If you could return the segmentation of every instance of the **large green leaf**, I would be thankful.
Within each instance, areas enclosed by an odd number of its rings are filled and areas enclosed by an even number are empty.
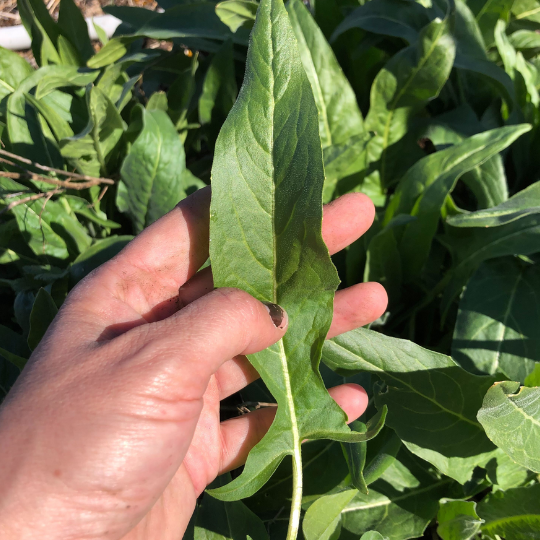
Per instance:
[[[376,374],[387,384],[387,388],[376,393],[376,401],[379,406],[388,405],[388,425],[393,428],[412,452],[432,463],[445,474],[463,483],[469,479],[475,465],[487,463],[494,449],[476,417],[486,391],[493,384],[494,378],[473,375],[459,367],[450,357],[430,351],[408,341],[389,337],[367,329],[357,329],[326,342],[323,349],[323,360],[330,368],[345,373],[364,371]]]
[[[425,157],[414,165],[402,179],[387,212],[387,216],[402,213],[410,213],[417,218],[406,226],[400,241],[399,246],[403,267],[404,279],[407,283],[418,277],[428,257],[432,242],[437,230],[442,208],[448,195],[453,189],[459,177],[487,160],[508,146],[522,134],[530,130],[531,126],[527,124],[518,126],[509,126],[488,131],[474,136],[457,145]]]
[[[540,217],[537,213],[498,227],[480,228],[449,228],[446,235],[440,238],[451,251],[453,259],[453,265],[445,277],[446,287],[444,291],[442,300],[443,312],[446,312],[453,299],[458,295],[472,273],[483,261],[508,255],[528,255],[540,251]]]
[[[18,88],[19,84],[33,72],[33,70],[29,63],[19,55],[0,46],[0,99],[9,94]]]
[[[540,339],[537,334],[540,323],[540,267],[526,263],[514,258],[500,258],[484,263],[469,281],[461,300],[452,345],[452,357],[461,365],[472,372],[493,374],[499,372],[511,379],[523,382],[528,374],[533,370],[536,362],[540,362]]]
[[[303,439],[327,438],[345,441],[358,441],[370,439],[381,427],[380,420],[364,434],[354,433],[346,426],[344,413],[329,396],[318,370],[321,349],[331,321],[333,294],[338,283],[337,276],[321,236],[323,167],[316,106],[308,79],[300,60],[293,31],[281,0],[263,0],[259,8],[251,39],[244,84],[237,101],[221,130],[216,146],[212,175],[210,251],[215,285],[219,287],[240,287],[261,300],[279,304],[287,311],[290,323],[286,335],[277,344],[249,357],[279,405],[275,419],[267,434],[250,452],[242,474],[228,485],[210,492],[221,499],[234,500],[251,495],[265,484],[286,455],[292,455],[294,464],[293,514],[290,527],[293,532],[298,525],[301,490],[301,465],[300,444]]]
[[[485,522],[481,531],[490,537],[495,535],[510,540],[536,540],[540,538],[540,483],[532,486],[513,489],[504,492],[498,491],[480,502],[477,510],[479,515]]]
[[[308,10],[300,0],[291,0],[288,4],[288,12],[297,41],[302,62],[312,88],[319,115],[319,129],[322,147],[341,144],[347,142],[350,138],[363,132],[363,119],[357,104],[354,92],[343,72],[330,46]]]
[[[436,481],[423,481],[417,487],[398,492],[390,483],[380,481],[375,484],[368,495],[358,492],[341,514],[342,528],[357,536],[374,529],[389,540],[404,540],[421,536],[429,523],[435,516],[437,512],[439,499],[447,492],[451,481],[447,479]]]
[[[486,394],[482,407],[478,413],[478,418],[484,427],[489,438],[499,447],[503,450],[517,463],[536,472],[540,472],[540,449],[538,442],[540,435],[540,409],[538,405],[540,398],[540,387],[520,387],[519,382],[503,381],[494,385]]]
[[[73,0],[61,0],[58,21],[58,25],[61,31],[66,36],[76,49],[80,60],[84,63],[95,53],[88,33],[88,28],[83,15]]]
[[[378,172],[383,186],[388,185],[395,179],[388,177],[388,149],[405,135],[411,117],[429,101],[437,96],[448,78],[454,61],[455,53],[455,46],[450,30],[453,12],[450,12],[444,20],[436,19],[423,28],[416,43],[402,50],[394,56],[377,75],[371,89],[371,106],[365,122],[365,128],[376,133],[369,147],[369,162],[378,162]]]
[[[234,42],[245,43],[249,29],[240,27],[234,34],[220,19],[216,13],[216,3],[200,1],[191,3],[180,4],[160,14],[153,14],[141,25],[136,30],[135,35],[159,39],[183,38],[190,37],[214,39],[224,41],[232,38]]]
[[[128,213],[133,221],[136,232],[140,232],[144,228],[161,217],[175,206],[185,195],[183,188],[182,176],[185,168],[185,157],[183,145],[172,122],[164,111],[142,109],[143,128],[140,134],[130,149],[121,168],[122,179],[127,187]]]
[[[16,220],[19,230],[22,234],[25,242],[35,255],[39,256],[44,255],[60,259],[64,259],[68,258],[69,254],[68,248],[64,239],[51,228],[50,221],[50,216],[47,206],[43,207],[43,201],[36,200],[16,205],[12,210]],[[0,200],[3,206],[18,199],[11,198],[7,200],[6,196],[15,193],[25,193],[26,187],[10,179],[4,178],[0,176]]]
[[[411,44],[416,41],[422,28],[430,22],[428,11],[419,3],[399,0],[373,0],[358,7],[343,20],[335,30],[332,36],[333,41],[345,32],[353,28],[359,28],[373,33],[402,38]]]
[[[304,534],[305,540],[338,540],[341,529],[341,514],[345,508],[358,492],[357,490],[347,490],[339,493],[326,496],[319,499],[309,508],[305,515],[302,528]]]
[[[508,200],[492,208],[488,208],[474,212],[461,214],[449,217],[447,223],[456,227],[494,227],[514,221],[528,215],[540,213],[540,182],[537,182],[517,193]]]
[[[233,33],[243,26],[247,28],[251,28],[254,22],[256,13],[258,7],[258,3],[250,0],[225,0],[225,1],[218,3],[215,8],[216,13],[220,20],[230,28]]]
[[[245,540],[249,538],[253,540],[268,540],[268,534],[262,521],[240,501],[230,502],[222,502],[205,493],[201,503],[197,508],[194,517],[193,536],[186,534],[186,540]],[[229,482],[231,478],[228,473],[219,477],[211,484],[210,488],[217,488]]]
[[[442,499],[440,502],[440,508],[437,517],[438,524],[437,533],[443,540],[469,540],[477,535],[483,522],[478,516],[476,512],[476,503],[472,501]]]

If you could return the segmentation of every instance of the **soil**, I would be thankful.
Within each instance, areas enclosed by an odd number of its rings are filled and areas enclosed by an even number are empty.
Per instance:
[[[153,0],[74,0],[77,5],[82,11],[85,17],[99,16],[103,14],[102,7],[109,5],[128,6],[144,7],[150,9],[156,9],[157,3]],[[0,0],[0,26],[11,26],[21,24],[17,7],[17,0]],[[58,14],[60,0],[45,0],[47,8],[53,17],[56,18]]]
[[[123,6],[130,6],[141,7],[153,10],[158,8],[156,0],[74,0],[76,4],[81,10],[85,18],[102,15],[104,14],[102,7],[110,5]],[[17,6],[17,0],[0,0],[0,27],[19,25],[21,24]],[[55,20],[58,16],[60,0],[44,0],[49,11]],[[35,68],[37,67],[31,50],[15,51],[23,57]],[[166,48],[159,41],[154,44],[153,42],[150,46]],[[95,42],[94,46],[97,51],[100,46],[99,42]]]

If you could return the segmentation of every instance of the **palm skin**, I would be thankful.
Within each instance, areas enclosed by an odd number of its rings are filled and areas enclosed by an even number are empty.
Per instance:
[[[263,349],[281,338],[286,330],[274,327],[263,304],[238,290],[213,290],[210,269],[196,273],[208,256],[208,224],[209,190],[201,190],[182,202],[176,209],[147,229],[114,259],[99,268],[74,289],[0,410],[0,436],[7,444],[0,473],[0,537],[24,539],[105,539],[176,540],[182,536],[198,496],[217,475],[243,464],[250,448],[261,439],[273,418],[272,409],[262,409],[220,424],[219,402],[258,377],[244,355]],[[340,250],[366,231],[373,219],[373,206],[364,195],[354,194],[343,197],[324,210],[323,235],[331,253]],[[386,294],[379,284],[360,284],[337,293],[330,337],[365,324],[379,317],[386,308]],[[367,397],[358,385],[341,385],[330,392],[352,421],[366,409]]]

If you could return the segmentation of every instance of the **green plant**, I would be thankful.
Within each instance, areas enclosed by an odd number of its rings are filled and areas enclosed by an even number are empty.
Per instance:
[[[276,400],[279,414],[266,437],[253,450],[242,473],[219,478],[201,498],[186,537],[243,539],[342,539],[471,538],[516,540],[540,537],[539,466],[540,308],[540,159],[539,155],[540,5],[536,0],[491,1],[319,0],[308,8],[298,0],[226,1],[220,3],[161,0],[162,13],[132,8],[108,7],[124,24],[95,54],[83,18],[71,0],[61,0],[59,21],[52,20],[40,0],[19,0],[19,12],[30,33],[37,71],[14,53],[0,48],[0,279],[3,310],[0,323],[0,385],[5,395],[72,287],[185,196],[212,182],[211,259],[216,285],[242,287],[259,298],[285,306],[292,321],[284,340],[250,359],[263,375],[231,402],[243,408]],[[352,190],[367,193],[377,205],[376,222],[365,236],[331,261],[320,236],[322,204]],[[389,311],[374,324],[325,342],[338,276],[346,287],[363,280],[381,281],[389,292]],[[349,427],[324,388],[345,380],[362,383],[371,397],[366,417]]]

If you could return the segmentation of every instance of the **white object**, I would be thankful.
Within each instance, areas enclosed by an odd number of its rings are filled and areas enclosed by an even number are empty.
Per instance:
[[[0,27],[0,46],[12,50],[23,50],[31,48],[31,40],[23,25],[7,27]],[[97,41],[98,37],[94,27],[93,22],[104,30],[108,37],[112,36],[114,32],[121,22],[119,19],[111,15],[101,15],[103,16],[90,17],[85,19],[87,24],[90,38]]]

